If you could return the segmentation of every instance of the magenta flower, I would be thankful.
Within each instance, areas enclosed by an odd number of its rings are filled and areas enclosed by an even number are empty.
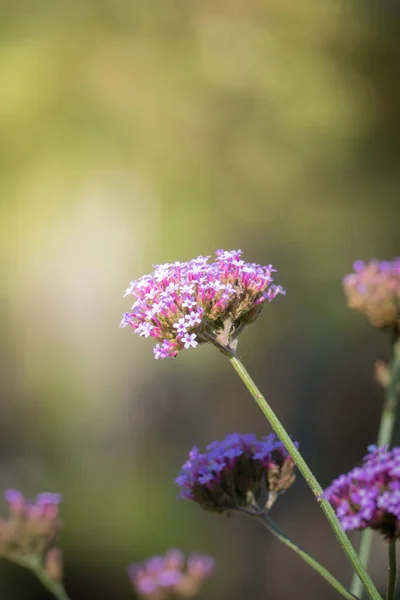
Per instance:
[[[35,557],[43,561],[45,567],[52,578],[61,579],[61,552],[55,545],[61,526],[61,522],[59,518],[59,505],[61,501],[61,495],[54,493],[40,493],[34,501],[26,500],[19,490],[6,490],[4,495],[8,505],[10,514],[8,520],[0,519],[0,556],[16,562],[20,562],[29,557]]]
[[[185,561],[183,553],[176,549],[171,549],[163,556],[154,556],[141,563],[133,563],[128,569],[128,574],[134,589],[140,598],[148,600],[166,600],[179,597],[190,598],[196,595],[207,577],[212,573],[214,566],[214,560],[208,556],[195,553],[189,554],[185,569]]]
[[[400,257],[390,262],[372,260],[367,264],[361,261],[356,261],[353,266],[355,272],[346,276],[343,281],[344,289],[350,307],[358,310],[366,315],[372,324],[378,327],[388,327],[396,329],[400,327]]]
[[[236,346],[238,336],[245,326],[255,321],[260,314],[264,305],[270,302],[279,294],[285,293],[281,286],[272,285],[272,273],[275,271],[271,265],[264,267],[254,263],[245,263],[241,258],[242,251],[229,251],[217,250],[215,262],[209,263],[210,257],[199,257],[188,262],[158,265],[153,273],[146,275],[131,283],[124,294],[134,296],[135,300],[130,312],[125,313],[120,325],[122,327],[131,326],[141,337],[152,337],[159,342],[154,349],[155,358],[173,358],[183,349],[194,348],[203,343],[211,342],[224,352],[231,352]]]
[[[368,454],[364,457],[362,466],[355,468],[348,473],[337,478],[324,492],[324,496],[332,505],[339,519],[344,530],[360,530],[371,528],[380,532],[387,539],[400,538],[400,448],[395,448],[390,451],[383,447],[370,446]]]
[[[281,442],[272,434],[259,440],[252,434],[241,435],[234,432],[221,441],[215,441],[208,445],[204,453],[200,453],[197,447],[193,447],[175,482],[181,489],[180,498],[193,500],[205,509],[220,513],[237,509],[256,514],[270,509],[276,498],[293,484],[295,477],[293,473],[294,463]]]

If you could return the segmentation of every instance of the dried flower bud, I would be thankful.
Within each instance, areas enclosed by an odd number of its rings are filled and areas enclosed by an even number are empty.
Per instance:
[[[44,558],[44,566],[47,573],[52,580],[58,582],[62,580],[63,572],[62,550],[58,547],[52,547],[46,554]]]
[[[187,563],[187,569],[184,568],[184,555],[180,550],[171,549],[163,556],[154,556],[141,563],[133,563],[128,569],[128,574],[134,589],[140,598],[147,600],[168,600],[174,598],[190,598],[196,595],[203,583],[213,570],[214,562],[211,557],[198,554],[190,554]]]
[[[272,285],[272,274],[275,270],[271,265],[264,267],[254,263],[245,263],[241,258],[241,250],[230,251],[217,250],[216,261],[208,264],[209,257],[199,257],[188,262],[158,265],[152,274],[144,276],[130,284],[125,295],[133,295],[135,299],[131,312],[125,313],[121,322],[120,327],[131,326],[137,334],[143,337],[152,337],[160,342],[154,348],[155,358],[173,358],[183,349],[194,348],[203,343],[210,342],[217,346],[221,351],[230,351],[236,347],[238,336],[245,326],[256,320],[260,314],[264,305],[270,302],[279,294],[285,293],[281,286]]]
[[[201,453],[195,446],[189,454],[189,459],[183,466],[176,480],[181,489],[180,497],[193,500],[205,509],[220,513],[233,510],[244,510],[256,514],[270,509],[277,497],[294,483],[294,463],[281,442],[272,434],[259,440],[252,434],[241,435],[236,433],[227,436],[224,440],[212,442],[206,449],[206,453]]]
[[[390,371],[389,367],[387,363],[381,360],[375,362],[374,369],[375,379],[383,388],[387,388],[390,382]]]
[[[396,258],[392,262],[371,260],[367,265],[361,261],[356,261],[353,266],[355,272],[346,276],[343,282],[345,293],[350,307],[356,309],[365,314],[373,325],[380,328],[387,327],[398,330],[400,323],[400,258]]]

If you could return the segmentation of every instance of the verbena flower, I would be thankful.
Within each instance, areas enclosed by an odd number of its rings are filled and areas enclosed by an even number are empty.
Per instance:
[[[241,435],[234,432],[221,441],[213,441],[202,454],[197,447],[193,447],[175,482],[181,487],[180,497],[192,500],[201,505],[204,509],[220,513],[237,509],[257,514],[270,508],[278,496],[294,483],[294,463],[281,442],[272,434],[259,440],[252,434]]]
[[[241,250],[231,251],[217,250],[215,262],[209,263],[210,256],[201,256],[185,263],[179,262],[156,265],[154,272],[130,283],[125,295],[133,295],[135,299],[131,312],[124,313],[120,327],[131,326],[141,337],[152,337],[159,342],[154,349],[155,358],[174,358],[180,350],[194,348],[205,342],[212,342],[223,351],[233,349],[236,345],[238,336],[245,326],[253,322],[260,314],[264,305],[272,300],[279,294],[285,294],[283,288],[272,284],[272,274],[275,270],[271,265],[263,267],[257,264],[244,262],[241,258]]]
[[[372,260],[367,264],[361,261],[356,261],[353,266],[355,272],[344,277],[343,284],[349,307],[356,309],[365,314],[373,325],[380,327],[398,328],[400,324],[400,257],[390,261],[382,261]]]
[[[61,551],[54,545],[61,527],[61,522],[59,518],[59,505],[61,501],[61,495],[54,493],[41,493],[32,501],[26,500],[20,491],[9,489],[4,494],[9,510],[9,519],[0,519],[0,556],[16,562],[26,558],[35,557],[41,560],[52,579],[61,579]]]
[[[360,530],[371,528],[380,532],[387,539],[400,538],[400,448],[395,448],[390,451],[385,447],[370,446],[368,454],[364,457],[362,466],[355,468],[348,473],[337,478],[324,492],[324,496],[334,508],[344,530]]]
[[[135,590],[139,597],[148,600],[167,600],[171,598],[183,597],[188,598],[195,596],[198,592],[206,578],[212,573],[214,566],[214,560],[209,556],[195,553],[189,554],[185,565],[185,559],[183,553],[176,549],[171,549],[163,556],[154,556],[141,563],[133,563],[128,569],[128,575]]]

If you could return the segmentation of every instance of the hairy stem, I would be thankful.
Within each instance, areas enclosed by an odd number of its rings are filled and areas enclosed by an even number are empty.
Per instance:
[[[391,445],[392,436],[395,423],[396,413],[398,402],[400,374],[400,341],[394,341],[392,348],[392,354],[389,369],[389,379],[385,394],[385,398],[378,432],[377,441],[378,446]],[[360,539],[359,556],[366,569],[368,565],[372,542],[373,531],[367,527],[362,533]],[[354,573],[350,588],[353,594],[361,598],[362,594],[362,584],[356,573]]]
[[[372,529],[368,528],[361,533],[360,539],[359,552],[359,557],[363,565],[364,565],[367,569],[371,550],[373,535]],[[353,575],[350,587],[351,592],[360,598],[360,600],[363,594],[363,585],[356,572],[353,572]]]
[[[381,417],[377,441],[377,446],[390,445],[392,438],[393,431],[395,423],[396,413],[398,403],[400,374],[400,341],[399,341],[393,345],[392,356],[389,367],[389,380],[385,395],[385,399]]]
[[[394,600],[396,591],[397,570],[396,551],[396,539],[390,540],[388,548],[389,568],[389,575],[387,591],[386,600]]]
[[[354,600],[357,598],[339,582],[331,573],[299,546],[283,533],[271,518],[265,513],[264,514],[257,517],[257,518],[263,525],[266,529],[297,554],[310,566],[318,573],[333,587],[343,596],[349,600]]]
[[[261,393],[243,365],[236,355],[232,354],[228,359],[255,400],[261,410],[275,432],[282,442],[317,499],[339,542],[366,589],[371,600],[383,600],[354,549],[349,539],[343,530],[337,517],[329,502],[322,497],[323,490],[305,461],[281,423],[270,406]]]
[[[43,585],[45,587],[59,600],[70,600],[63,586],[62,582],[56,581],[50,578],[39,559],[35,557],[26,556],[17,559],[13,559],[13,561],[23,567],[28,569],[33,572]]]

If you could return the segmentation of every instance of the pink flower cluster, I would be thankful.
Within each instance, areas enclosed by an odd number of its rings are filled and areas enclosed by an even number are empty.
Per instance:
[[[400,257],[390,261],[382,261],[372,260],[367,264],[362,261],[356,261],[353,266],[355,272],[346,276],[343,282],[345,293],[350,307],[356,309],[365,314],[373,325],[380,327],[398,328],[400,324]]]
[[[181,489],[180,497],[194,501],[207,510],[220,513],[238,509],[248,508],[248,512],[263,512],[270,509],[278,497],[295,482],[294,463],[282,443],[273,433],[260,439],[253,434],[242,434],[234,433],[228,435],[225,439],[214,441],[206,447],[205,452],[200,452],[197,447],[193,447],[175,482]]]
[[[188,556],[186,567],[183,553],[176,549],[171,549],[163,556],[154,556],[141,563],[133,563],[128,569],[128,574],[133,586],[139,597],[148,600],[167,600],[171,598],[191,598],[197,594],[205,579],[212,573],[214,566],[214,561],[210,556],[193,553]]]
[[[42,561],[50,577],[55,580],[61,579],[62,572],[61,557],[61,551],[54,545],[61,527],[61,522],[59,518],[59,505],[61,501],[61,495],[56,493],[40,493],[34,501],[26,500],[20,491],[8,489],[4,495],[9,509],[10,515],[7,520],[0,518],[0,555],[12,561],[23,564],[23,560],[35,557]]]
[[[373,445],[369,447],[369,452],[364,458],[361,466],[353,468],[349,473],[341,475],[325,490],[324,496],[332,505],[339,519],[344,530],[360,530],[371,528],[380,532],[387,539],[400,538],[400,447],[388,451],[387,446],[377,447]]]
[[[228,349],[234,346],[237,337],[244,327],[255,320],[259,316],[264,304],[270,302],[279,294],[285,293],[281,286],[272,285],[272,274],[275,270],[271,265],[263,267],[257,264],[244,262],[241,258],[241,250],[231,251],[217,250],[215,262],[209,263],[210,256],[200,256],[186,263],[179,262],[156,265],[154,272],[130,283],[125,295],[134,295],[135,301],[130,312],[125,313],[120,325],[122,327],[131,326],[141,337],[152,337],[159,342],[154,349],[155,358],[174,358],[180,350],[198,347],[201,343],[210,342],[222,349]]]

